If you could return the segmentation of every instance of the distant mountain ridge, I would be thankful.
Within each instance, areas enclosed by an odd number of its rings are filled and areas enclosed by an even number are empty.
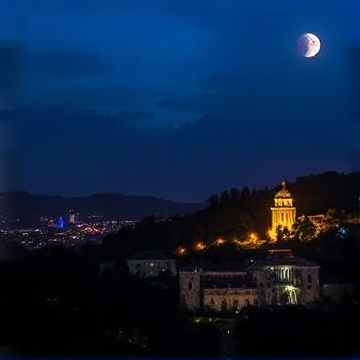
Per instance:
[[[0,193],[0,216],[8,218],[19,218],[22,223],[28,225],[38,222],[41,216],[51,216],[56,217],[68,215],[70,210],[80,213],[80,219],[85,221],[91,215],[99,215],[108,220],[139,220],[143,217],[153,215],[157,217],[166,218],[172,215],[183,215],[189,213],[195,212],[204,208],[207,204],[185,203],[171,201],[149,196],[126,195],[110,193],[100,193],[86,196],[72,197],[68,197],[48,195],[33,195],[24,191],[18,191],[14,192],[4,192]]]

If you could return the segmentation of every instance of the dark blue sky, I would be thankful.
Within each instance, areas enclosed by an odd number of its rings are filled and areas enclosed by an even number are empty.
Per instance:
[[[123,0],[0,0],[0,191],[22,189],[38,194],[83,195],[101,192],[116,192],[126,194],[143,194],[181,201],[204,201],[211,195],[232,187],[259,187],[277,185],[284,177],[293,181],[297,176],[329,170],[348,171],[359,169],[359,152],[360,120],[356,118],[356,84],[360,83],[360,73],[356,68],[360,63],[360,2],[356,0]],[[314,59],[302,58],[296,48],[297,37],[308,30],[321,37],[322,49]]]

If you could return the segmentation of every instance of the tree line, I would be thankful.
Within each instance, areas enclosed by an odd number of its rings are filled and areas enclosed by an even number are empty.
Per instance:
[[[132,252],[149,249],[153,250],[158,249],[172,254],[179,245],[190,249],[198,240],[208,244],[219,238],[244,240],[249,233],[254,232],[262,239],[266,239],[267,231],[271,225],[271,213],[270,208],[273,204],[275,194],[281,187],[258,189],[250,189],[246,186],[240,189],[234,187],[219,194],[211,195],[208,200],[208,206],[203,210],[183,216],[172,216],[167,219],[158,219],[153,216],[145,217],[133,228],[125,228],[116,233],[108,235],[104,240],[104,246],[108,248],[110,253],[117,253],[127,256]],[[331,215],[327,219],[343,221],[348,218],[355,219],[360,217],[359,196],[360,172],[354,172],[346,174],[337,172],[324,172],[319,174],[299,177],[293,183],[289,182],[287,187],[294,197],[298,216],[305,216],[305,221],[298,221],[297,233],[299,238],[304,238],[314,235],[315,231],[306,216],[310,215],[323,214]]]

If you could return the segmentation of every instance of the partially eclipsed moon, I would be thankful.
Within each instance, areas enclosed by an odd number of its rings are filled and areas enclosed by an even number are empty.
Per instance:
[[[313,57],[320,51],[321,45],[320,39],[315,35],[311,33],[303,33],[298,39],[298,49],[302,56],[309,58]]]

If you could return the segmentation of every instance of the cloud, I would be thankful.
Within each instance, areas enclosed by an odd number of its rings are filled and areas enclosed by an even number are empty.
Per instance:
[[[179,111],[189,113],[198,113],[204,112],[207,108],[209,104],[208,98],[210,94],[198,93],[200,94],[179,97],[175,97],[175,96],[163,98],[155,102],[158,107],[166,109]]]
[[[94,53],[86,52],[83,49],[78,51],[73,49],[61,48],[40,52],[34,52],[26,55],[23,63],[25,71],[44,74],[56,77],[67,77],[97,75],[109,70],[109,63],[106,62]]]
[[[18,100],[19,92],[19,87],[20,83],[19,74],[20,50],[18,46],[14,44],[10,43],[0,43],[0,111],[7,108],[14,106]]]
[[[198,77],[195,84],[200,89],[206,90],[211,89],[227,88],[230,89],[244,82],[244,77],[240,73],[234,72],[228,72],[224,69],[223,71],[215,71]]]
[[[360,104],[360,43],[353,43],[349,48],[349,67],[350,71],[349,76],[349,80],[351,83],[351,87],[353,91],[354,101],[356,104]],[[360,105],[357,106],[357,111],[360,111]]]

